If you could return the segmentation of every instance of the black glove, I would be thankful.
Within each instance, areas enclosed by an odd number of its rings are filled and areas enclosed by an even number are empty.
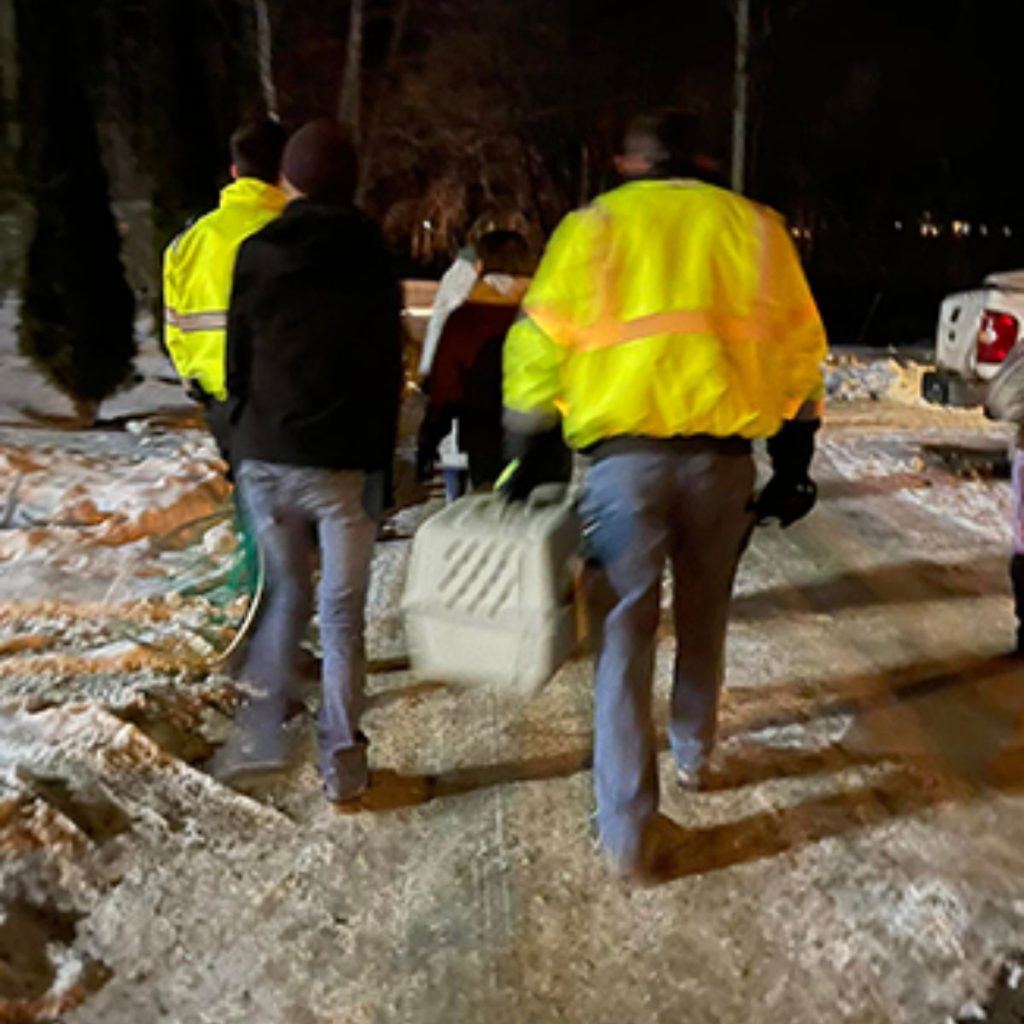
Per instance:
[[[415,467],[417,483],[424,483],[433,476],[439,445],[451,423],[450,418],[441,416],[438,410],[431,408],[428,404],[418,432]]]
[[[535,486],[543,482],[536,478],[531,467],[518,460],[515,466],[509,474],[505,474],[496,490],[500,496],[509,501],[522,501],[527,498]]]
[[[809,468],[814,452],[814,436],[820,425],[820,420],[786,420],[779,432],[769,440],[767,446],[774,473],[756,500],[757,522],[762,523],[776,518],[783,528],[804,517],[813,509],[817,499],[817,487],[809,475]]]
[[[817,486],[810,478],[800,481],[788,482],[774,475],[764,487],[756,501],[757,522],[762,523],[772,519],[777,519],[783,528],[804,517],[813,509],[817,498]]]
[[[188,378],[183,381],[184,389],[188,397],[193,401],[205,407],[210,404],[211,399],[199,383],[197,379],[193,378]]]
[[[418,483],[423,483],[429,480],[433,475],[437,455],[436,448],[422,442],[417,446],[416,457],[416,479]]]
[[[534,488],[544,483],[567,483],[571,477],[572,456],[562,437],[561,424],[542,433],[527,435],[509,434],[506,439],[506,453],[510,458],[518,460],[518,466],[501,484],[497,492],[510,501],[525,500]]]

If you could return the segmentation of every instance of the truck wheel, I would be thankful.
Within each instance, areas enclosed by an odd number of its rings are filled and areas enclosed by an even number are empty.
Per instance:
[[[921,385],[921,395],[928,403],[945,405],[949,403],[949,378],[932,371],[928,371],[923,374]]]

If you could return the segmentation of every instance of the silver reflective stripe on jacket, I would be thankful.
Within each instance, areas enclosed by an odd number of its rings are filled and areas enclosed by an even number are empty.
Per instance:
[[[168,306],[165,310],[165,323],[185,333],[192,333],[206,331],[225,330],[227,325],[227,311],[209,311],[193,313],[180,313]]]

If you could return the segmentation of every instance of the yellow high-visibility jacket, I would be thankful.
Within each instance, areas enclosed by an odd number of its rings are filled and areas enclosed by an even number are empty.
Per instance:
[[[286,196],[279,188],[254,178],[240,178],[222,190],[218,208],[197,221],[174,240],[165,251],[163,269],[166,344],[177,371],[183,380],[194,379],[207,394],[219,400],[225,399],[225,331],[235,258],[241,242],[279,215],[286,203]]]
[[[821,366],[827,350],[824,330],[790,237],[779,215],[734,193],[694,180],[633,181],[597,198],[589,207],[566,216],[552,237],[523,304],[525,316],[509,331],[504,350],[504,401],[508,428],[526,433],[550,427],[561,412],[566,440],[577,449],[621,435],[660,437],[701,434],[752,438],[772,435],[808,401],[820,404],[825,394]]]

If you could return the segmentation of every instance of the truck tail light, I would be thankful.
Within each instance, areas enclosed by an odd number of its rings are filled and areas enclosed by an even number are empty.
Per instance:
[[[1019,327],[1017,318],[1009,314],[985,310],[982,315],[977,337],[977,359],[979,363],[1003,363],[1016,342]]]

